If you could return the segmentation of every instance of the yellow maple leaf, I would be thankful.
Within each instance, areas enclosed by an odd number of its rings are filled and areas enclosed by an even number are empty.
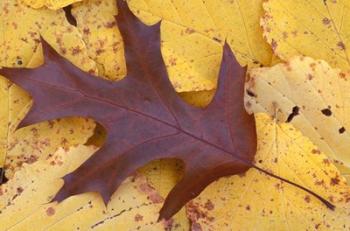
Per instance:
[[[328,208],[317,199],[306,192],[286,183],[266,175],[254,169],[250,169],[243,175],[223,178],[212,184],[186,207],[192,222],[192,230],[276,230],[309,230],[347,230],[350,226],[349,214],[350,188],[339,174],[338,170],[328,161],[325,155],[319,152],[311,142],[290,124],[278,124],[265,114],[256,114],[258,137],[258,150],[255,159],[257,165],[310,189],[333,203],[336,207],[334,211]]]
[[[264,29],[264,36],[271,45],[274,51],[281,59],[286,60],[296,55],[304,55],[319,59],[326,60],[331,66],[341,68],[344,70],[350,70],[350,63],[348,46],[350,46],[350,26],[349,21],[350,6],[349,1],[345,0],[329,1],[326,0],[322,1],[286,0],[269,0],[263,3],[265,13],[261,23]]]
[[[262,0],[246,1],[237,0],[235,1],[218,1],[214,0],[206,1],[197,0],[189,1],[182,0],[176,1],[157,1],[129,0],[128,3],[131,10],[147,24],[153,24],[162,19],[161,31],[162,49],[163,58],[166,64],[170,79],[177,91],[181,92],[188,91],[211,90],[216,88],[217,77],[222,54],[222,46],[226,39],[229,43],[239,61],[243,65],[266,65],[270,64],[271,58],[270,48],[263,39],[261,34],[262,32],[259,23],[260,17],[262,14]]]
[[[63,149],[58,150],[55,154],[46,160],[41,160],[31,165],[26,164],[21,170],[17,171],[14,178],[0,187],[1,196],[0,197],[0,220],[2,229],[21,230],[70,230],[75,229],[86,230],[90,229],[99,230],[134,230],[140,227],[140,230],[164,230],[172,225],[172,220],[157,222],[158,212],[162,205],[163,199],[154,189],[149,186],[145,178],[139,175],[127,179],[123,183],[113,195],[106,208],[101,197],[95,193],[87,193],[71,197],[58,204],[57,202],[48,203],[62,186],[63,182],[61,177],[73,171],[96,151],[97,148],[80,145],[67,151]]]
[[[91,0],[89,1],[85,1],[73,5],[72,10],[73,15],[77,21],[77,26],[87,47],[89,57],[95,61],[98,69],[99,76],[114,80],[120,79],[126,75],[126,67],[124,53],[123,41],[116,23],[115,17],[117,14],[116,0],[106,0],[102,1],[98,0]]]
[[[17,169],[24,163],[32,163],[41,159],[45,159],[56,151],[60,147],[67,148],[74,145],[83,144],[92,136],[96,124],[91,120],[80,118],[73,118],[50,121],[26,127],[16,131],[16,128],[31,106],[32,102],[29,96],[21,89],[4,78],[0,76],[0,113],[1,117],[0,124],[0,167],[6,166],[6,175],[9,179]]]
[[[86,46],[77,28],[69,24],[66,19],[64,11],[61,9],[56,11],[50,10],[46,8],[34,9],[20,2],[20,0],[2,0],[0,4],[0,35],[0,66],[13,67],[36,67],[43,63],[42,48],[40,42],[40,35],[47,41],[62,55],[84,71],[88,71],[97,74],[97,69],[96,64],[88,55]]]
[[[249,80],[246,86],[246,106],[248,111],[256,113],[259,112],[265,112],[276,118],[280,122],[290,122],[307,136],[326,154],[332,158],[344,162],[345,166],[350,166],[350,134],[349,136],[350,122],[349,116],[350,110],[350,97],[348,90],[350,86],[349,81],[349,73],[342,72],[338,69],[333,69],[324,61],[316,60],[306,57],[295,57],[286,63],[277,65],[270,68],[257,68],[249,71]]]
[[[23,3],[35,9],[46,7],[50,9],[55,10],[65,7],[73,3],[78,2],[83,0],[21,0]]]

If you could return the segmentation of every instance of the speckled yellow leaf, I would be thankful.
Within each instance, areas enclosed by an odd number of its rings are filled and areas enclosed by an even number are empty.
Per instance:
[[[43,63],[42,48],[40,42],[40,35],[47,41],[61,54],[83,70],[93,73],[97,73],[97,69],[96,64],[88,55],[86,46],[77,28],[69,24],[65,17],[65,12],[61,9],[56,11],[50,10],[46,8],[34,9],[17,0],[1,0],[0,5],[0,66],[15,67],[36,67]]]
[[[1,228],[7,230],[73,230],[137,230],[140,226],[140,230],[166,230],[174,225],[172,220],[167,221],[157,222],[159,210],[164,199],[147,183],[146,178],[139,175],[127,178],[113,195],[106,208],[101,197],[95,193],[88,193],[75,196],[69,198],[60,203],[55,202],[47,204],[63,184],[61,177],[72,171],[85,161],[88,157],[92,155],[96,148],[84,146],[79,146],[66,151],[62,149],[46,160],[41,160],[31,165],[26,165],[16,173],[14,178],[4,185],[0,187],[1,192],[0,201],[0,218]]]
[[[246,1],[239,0],[231,1],[223,1],[211,0],[207,1],[197,0],[181,0],[173,1],[167,0],[161,1],[153,0],[149,1],[141,0],[128,0],[129,5],[134,13],[140,17],[146,24],[153,24],[162,19],[161,31],[162,47],[162,53],[169,72],[170,78],[177,91],[181,92],[188,91],[211,90],[216,87],[217,78],[222,52],[222,46],[226,40],[231,46],[241,65],[268,65],[271,60],[271,55],[270,48],[263,39],[259,21],[263,13],[262,6],[262,0]]]
[[[88,49],[88,54],[96,63],[99,76],[105,77],[112,80],[123,78],[126,74],[126,66],[124,56],[124,51],[123,42],[117,26],[115,17],[117,14],[116,0],[88,0],[73,5],[72,13],[77,21],[77,26]]]
[[[350,70],[349,48],[350,46],[350,5],[348,0],[291,0],[269,0],[264,3],[265,15],[261,22],[264,29],[264,35],[273,48],[274,53],[284,60],[286,60],[296,55],[304,55],[319,59],[325,60],[333,67],[341,68],[344,70]]]
[[[317,199],[308,193],[288,184],[270,177],[254,169],[250,169],[243,175],[224,178],[212,184],[197,198],[187,206],[188,211],[192,221],[192,230],[204,230],[208,231],[225,230],[241,230],[245,231],[252,230],[348,230],[350,226],[350,188],[337,170],[317,148],[304,136],[290,124],[277,124],[265,114],[256,114],[258,137],[258,151],[255,159],[257,165],[306,187],[335,204],[335,211],[329,209]]]
[[[74,145],[83,144],[92,136],[96,124],[91,120],[79,118],[70,118],[45,122],[20,129],[16,131],[16,127],[24,117],[31,105],[30,97],[21,89],[4,78],[0,76],[0,167],[5,166],[7,178],[12,177],[14,171],[20,167],[23,163],[32,163],[37,160],[45,159],[56,151],[60,147],[67,148]]]
[[[152,187],[150,187],[145,178],[137,174],[135,177],[129,177],[113,195],[111,200],[107,206],[106,213],[103,218],[92,224],[93,230],[142,230],[146,231],[151,230],[169,230],[175,226],[173,219],[157,222],[159,211],[164,200]],[[172,229],[176,231],[180,229]]]
[[[81,0],[22,0],[20,1],[24,3],[31,7],[36,9],[44,7],[46,7],[50,9],[55,10],[62,8],[76,2],[83,1]]]
[[[16,172],[13,178],[6,183],[0,186],[0,221],[2,230],[6,230],[12,227],[22,221],[27,217],[31,215],[51,200],[63,184],[61,177],[77,168],[82,162],[92,155],[96,148],[83,146],[79,146],[66,151],[63,149],[58,150],[57,153],[46,160],[41,160],[29,165],[30,164],[24,164],[23,168]],[[65,161],[67,157],[69,157],[69,161]]]
[[[146,177],[150,185],[164,198],[167,196],[170,191],[181,178],[184,168],[184,167],[181,161],[173,159],[164,159],[160,160],[157,160],[150,163],[145,166],[139,170],[139,173]],[[189,220],[188,220],[185,208],[182,208],[179,212],[172,217],[172,226],[174,231],[179,230],[189,230]]]
[[[154,190],[149,187],[144,177],[137,176],[133,178],[128,178],[113,195],[112,199],[106,208],[102,199],[98,194],[90,193],[83,194],[71,197],[58,204],[56,202],[41,206],[38,210],[15,225],[11,230],[35,230],[39,231],[44,230],[55,230],[59,231],[66,230],[142,230],[166,230],[166,227],[172,227],[172,220],[165,222],[157,222],[158,212],[161,206],[162,198],[159,197]]]
[[[253,112],[266,112],[272,116],[276,117],[279,122],[284,122],[288,121],[301,131],[315,143],[322,151],[333,159],[344,162],[345,165],[350,166],[350,98],[349,88],[350,84],[349,73],[342,72],[338,69],[332,69],[325,61],[321,61],[306,57],[294,57],[288,63],[280,64],[270,68],[260,68],[252,69],[249,73],[250,77],[249,81],[246,85],[246,106],[248,111]]]

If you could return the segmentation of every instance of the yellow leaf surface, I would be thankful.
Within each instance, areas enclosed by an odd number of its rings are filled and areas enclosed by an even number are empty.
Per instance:
[[[117,14],[116,0],[87,0],[73,5],[72,13],[77,21],[77,26],[87,47],[89,57],[95,61],[98,69],[99,76],[114,80],[122,78],[126,75],[126,66],[124,56],[124,52],[123,41],[117,26],[115,17]]]
[[[25,4],[35,9],[41,8],[45,6],[46,7],[50,9],[55,10],[62,8],[76,2],[83,1],[81,0],[20,0]]]
[[[203,108],[207,106],[212,100],[215,94],[216,90],[217,89],[212,89],[214,90],[193,91],[187,92],[183,92],[179,93],[180,97],[185,101],[190,104],[194,106]]]
[[[164,199],[147,183],[146,178],[139,175],[127,178],[113,195],[106,208],[101,197],[95,193],[86,193],[71,197],[60,203],[55,202],[48,203],[63,184],[61,177],[73,171],[96,151],[96,147],[80,146],[67,150],[62,149],[46,160],[40,160],[31,165],[25,164],[23,168],[16,172],[14,178],[0,187],[0,218],[1,228],[7,230],[88,230],[165,230],[173,225],[172,220],[167,221],[157,222],[159,210]]]
[[[152,187],[158,192],[161,197],[165,198],[170,191],[181,178],[184,168],[183,164],[180,160],[170,159],[163,159],[159,160],[153,161],[142,168],[138,172],[147,178],[147,180]],[[172,217],[172,226],[174,231],[179,230],[189,230],[189,226],[190,227],[185,208],[182,209]]]
[[[88,71],[92,73],[97,73],[96,63],[89,57],[86,46],[77,28],[69,24],[66,19],[64,11],[61,9],[56,11],[50,10],[46,8],[34,9],[24,4],[18,0],[2,0],[0,3],[0,66],[13,67],[36,67],[43,63],[42,48],[40,42],[40,35],[47,41],[62,55],[84,71]]]
[[[296,55],[304,55],[319,59],[326,60],[331,66],[340,68],[344,70],[350,70],[349,48],[350,46],[350,7],[349,1],[345,0],[323,0],[316,1],[294,0],[268,0],[263,4],[265,13],[261,23],[264,29],[264,35],[274,51],[281,59],[286,60]]]
[[[329,209],[317,199],[304,191],[274,178],[268,176],[254,169],[250,169],[243,175],[223,178],[212,184],[193,201],[187,207],[192,223],[192,229],[209,231],[224,230],[334,230],[348,230],[350,226],[350,188],[334,166],[329,162],[324,154],[320,153],[311,142],[290,124],[277,124],[265,114],[256,114],[258,137],[258,150],[255,159],[257,165],[310,189],[335,204],[335,211]]]
[[[0,136],[0,167],[6,166],[6,175],[9,179],[17,169],[24,163],[32,163],[37,160],[44,159],[51,155],[60,147],[67,148],[74,145],[80,144],[84,144],[94,132],[95,125],[94,121],[81,118],[73,118],[63,119],[45,122],[20,129],[16,131],[16,127],[24,117],[31,105],[31,101],[29,96],[25,92],[15,85],[10,83],[7,79],[0,77]]]
[[[271,52],[269,47],[263,39],[259,21],[263,13],[262,6],[262,0],[246,1],[239,0],[233,1],[220,1],[212,0],[206,1],[196,0],[188,1],[184,0],[172,1],[167,0],[161,1],[128,0],[131,10],[147,24],[153,24],[162,20],[161,30],[162,52],[172,83],[178,92],[209,90],[216,88],[217,79],[222,53],[222,46],[226,40],[230,45],[239,61],[243,65],[247,65],[256,66],[261,64],[268,65],[271,60]]]
[[[6,183],[0,186],[0,212],[1,229],[7,230],[34,213],[42,206],[49,202],[54,196],[63,184],[61,177],[77,168],[82,162],[92,155],[96,148],[83,146],[79,146],[66,151],[63,149],[58,150],[56,154],[52,156],[47,160],[41,160],[29,165],[30,164],[24,164],[23,168],[16,172],[13,178]],[[68,156],[71,161],[64,161]]]
[[[342,161],[346,166],[350,166],[350,114],[349,73],[342,72],[338,69],[333,69],[325,62],[306,57],[295,57],[286,63],[277,65],[270,68],[260,68],[252,69],[249,73],[249,81],[246,85],[246,91],[251,94],[246,94],[246,106],[248,111],[256,113],[259,112],[265,112],[276,118],[280,122],[284,122],[289,121],[321,149],[321,151],[336,160]]]

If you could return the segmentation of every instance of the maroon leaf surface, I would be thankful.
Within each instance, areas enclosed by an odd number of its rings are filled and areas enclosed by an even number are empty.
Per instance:
[[[256,150],[256,135],[254,117],[244,112],[243,95],[246,70],[237,63],[229,47],[225,45],[217,92],[211,104],[204,109],[192,107],[181,100],[170,83],[160,51],[160,24],[150,27],[141,23],[130,11],[125,1],[118,1],[119,12],[117,21],[124,40],[128,74],[122,81],[114,82],[101,79],[81,71],[59,55],[43,40],[45,64],[36,69],[1,69],[1,74],[28,91],[34,99],[34,104],[30,112],[22,122],[21,126],[64,117],[79,116],[92,118],[104,126],[108,134],[107,140],[102,148],[75,171],[64,178],[65,183],[56,198],[60,200],[74,194],[90,191],[100,192],[106,201],[126,177],[151,160],[163,158],[177,158],[183,160],[185,167],[184,177],[170,192],[160,213],[160,218],[169,218],[181,208],[186,202],[195,197],[209,184],[220,177],[244,172],[251,167]]]

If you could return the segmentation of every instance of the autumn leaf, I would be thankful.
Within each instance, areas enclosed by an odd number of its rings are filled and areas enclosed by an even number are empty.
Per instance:
[[[187,165],[184,177],[169,194],[160,213],[161,218],[169,218],[189,200],[193,198],[205,187],[217,178],[225,175],[241,173],[252,167],[251,162],[255,153],[256,143],[254,118],[246,113],[243,104],[243,93],[245,70],[236,63],[232,53],[226,45],[220,78],[220,87],[211,105],[205,109],[199,109],[186,104],[178,98],[169,81],[160,53],[159,26],[147,27],[137,20],[128,9],[125,2],[119,1],[121,10],[117,20],[124,39],[128,71],[128,76],[120,82],[115,83],[97,78],[76,68],[47,45],[44,48],[46,60],[44,65],[36,69],[2,69],[0,72],[31,93],[35,105],[21,124],[21,126],[62,117],[79,116],[93,118],[104,126],[109,133],[103,148],[73,173],[65,177],[66,183],[57,198],[64,198],[70,195],[87,191],[99,191],[106,201],[124,179],[138,168],[152,160],[166,157],[182,159]]]
[[[149,185],[154,188],[157,193],[163,198],[166,198],[169,193],[172,189],[181,179],[183,175],[185,167],[181,160],[173,159],[159,159],[151,162],[141,168],[137,171],[140,175],[145,176]],[[185,207],[184,207],[171,218],[172,228],[171,230],[189,230],[190,226]]]
[[[262,0],[246,1],[239,0],[233,1],[201,1],[197,0],[187,1],[183,0],[173,1],[154,1],[150,2],[142,0],[129,0],[128,3],[132,11],[147,24],[150,25],[162,20],[161,29],[162,52],[169,75],[171,81],[177,91],[181,92],[205,90],[211,90],[216,88],[217,78],[219,71],[223,44],[226,40],[234,52],[240,64],[252,66],[269,65],[271,58],[271,49],[262,38],[262,31],[259,25],[260,16],[263,14],[262,4]]]
[[[51,201],[63,184],[61,177],[77,168],[82,162],[92,155],[96,148],[92,147],[86,147],[81,145],[68,151],[61,149],[46,160],[40,160],[32,164],[24,164],[23,168],[16,172],[13,178],[5,184],[1,185],[0,190],[1,194],[0,199],[0,206],[1,210],[0,217],[2,229],[8,229],[32,214],[41,206]],[[69,161],[64,161],[69,156]]]
[[[223,178],[209,186],[195,199],[186,206],[192,223],[192,230],[205,230],[209,231],[222,230],[289,230],[292,226],[292,230],[346,230],[350,228],[349,212],[350,188],[338,171],[308,138],[304,136],[290,124],[286,123],[277,124],[275,120],[271,119],[268,115],[260,113],[256,115],[258,139],[258,148],[255,160],[257,165],[286,178],[309,188],[326,198],[335,203],[336,207],[334,211],[328,209],[307,193],[276,179],[270,177],[254,169],[250,169],[243,175]]]
[[[291,123],[308,137],[326,154],[333,159],[343,162],[346,166],[350,166],[350,138],[348,130],[350,126],[349,111],[348,80],[349,76],[349,72],[342,72],[338,69],[333,69],[324,61],[316,60],[306,57],[296,57],[285,63],[269,68],[252,69],[249,73],[250,77],[246,87],[246,106],[248,111],[256,113],[259,112],[265,112],[273,116],[280,122],[287,122]]]
[[[60,147],[65,148],[79,144],[84,144],[92,135],[96,124],[91,120],[79,118],[72,118],[52,121],[42,123],[24,128],[16,131],[16,128],[30,108],[32,102],[28,94],[17,86],[11,83],[6,79],[0,76],[0,92],[1,118],[0,122],[1,126],[0,135],[0,166],[6,168],[6,177],[11,178],[16,170],[20,168],[23,163],[32,163],[40,159],[45,159]]]
[[[21,3],[23,3],[35,9],[40,9],[38,8],[46,7],[53,10],[57,10],[61,8],[63,8],[73,3],[81,1],[82,0],[21,0]]]
[[[172,220],[157,223],[158,212],[164,199],[152,188],[151,188],[145,178],[140,175],[136,175],[125,180],[119,188],[113,195],[110,202],[106,207],[101,197],[95,193],[88,193],[71,197],[58,204],[58,202],[48,203],[59,189],[62,185],[61,177],[73,170],[85,161],[97,149],[93,147],[79,146],[66,151],[62,149],[58,151],[49,158],[45,160],[40,160],[30,165],[26,165],[16,173],[15,177],[6,184],[2,185],[0,189],[2,193],[0,197],[0,220],[2,229],[21,230],[70,230],[74,229],[87,230],[109,230],[113,228],[123,230],[131,230],[141,227],[144,229],[150,228],[153,230],[164,230],[172,226]]]
[[[91,0],[72,5],[72,14],[77,22],[77,26],[87,47],[89,57],[91,57],[96,63],[98,70],[98,75],[113,80],[120,79],[126,75],[126,70],[123,41],[117,26],[115,17],[117,14],[116,0],[106,0],[102,1],[98,0]]]
[[[264,29],[264,35],[276,55],[282,59],[287,60],[296,55],[304,55],[327,61],[333,67],[337,67],[346,70],[350,70],[349,50],[350,42],[350,26],[349,21],[350,5],[348,1],[344,0],[339,0],[335,1],[329,0],[310,1],[298,0],[286,0],[282,1],[276,0],[268,0],[263,3],[265,13],[261,23]]]
[[[96,63],[88,55],[86,47],[77,28],[69,24],[62,9],[55,11],[44,8],[35,9],[20,3],[20,0],[1,0],[0,5],[1,10],[0,15],[1,20],[0,27],[0,47],[1,51],[0,58],[0,66],[9,67],[37,67],[43,63],[42,48],[40,44],[40,35],[53,46],[66,58],[70,60],[77,66],[83,70],[93,73],[97,73]]]

